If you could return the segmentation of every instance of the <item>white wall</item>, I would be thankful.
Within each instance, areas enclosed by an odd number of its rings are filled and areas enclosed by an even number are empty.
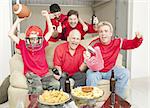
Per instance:
[[[149,68],[148,70],[149,64],[149,56],[150,44],[149,46],[150,40],[150,33],[149,35],[150,27],[149,29],[150,23],[147,22],[150,22],[150,13],[148,11],[149,6],[148,5],[149,0],[130,0],[129,3],[129,11],[128,28],[128,36],[133,36],[128,38],[133,38],[135,36],[135,32],[138,31],[140,31],[143,35],[144,40],[141,46],[138,48],[129,52],[128,55],[128,67],[130,68],[131,72],[131,78],[145,77],[149,75]]]
[[[116,25],[116,29],[115,33],[120,37],[125,38],[127,37],[127,22],[128,14],[127,16],[128,10],[128,0],[116,0],[116,19],[115,17]],[[126,66],[126,58],[127,52],[125,50],[121,50],[121,54],[123,55],[123,65]]]
[[[149,41],[148,41],[148,46],[149,46],[149,48],[148,48],[148,55],[150,55],[150,37],[149,37],[150,36],[150,0],[148,1],[148,19],[149,19],[149,21],[148,21],[148,28],[149,28],[149,30],[148,30],[148,39]],[[148,66],[148,76],[150,76],[150,67]],[[148,65],[150,65],[150,56],[148,57]],[[150,90],[150,86],[149,86],[149,90]],[[150,81],[150,80],[149,80]],[[149,94],[150,95],[150,94]],[[150,96],[149,97],[150,97]]]
[[[0,80],[2,80],[10,73],[9,66],[9,60],[11,56],[11,42],[9,38],[8,37],[8,30],[10,29],[11,21],[12,16],[11,15],[11,0],[0,0],[0,11],[1,9],[0,14],[0,52],[1,50],[0,55]]]
[[[95,11],[96,16],[98,17],[100,21],[109,21],[111,24],[112,22],[112,24],[115,28],[115,16],[116,18],[115,13],[115,0],[113,0],[97,7],[94,9]]]
[[[128,11],[127,13],[128,7],[128,0],[116,0],[116,19],[115,17],[116,25],[116,31],[115,31],[117,35],[119,35],[121,37],[126,38],[127,34],[127,18],[128,16],[127,15]]]

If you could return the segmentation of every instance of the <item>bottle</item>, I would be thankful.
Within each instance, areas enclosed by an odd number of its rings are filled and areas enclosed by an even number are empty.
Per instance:
[[[65,92],[67,93],[71,93],[70,83],[69,76],[70,75],[66,74],[65,87]]]
[[[116,81],[114,77],[114,71],[113,69],[111,73],[110,84],[110,91],[113,93],[115,93],[115,85]]]
[[[112,92],[111,95],[111,102],[112,108],[115,108],[115,83],[116,81],[114,77],[114,71],[113,69],[111,73],[110,84],[110,91]]]
[[[94,13],[92,16],[92,22],[91,20],[92,25],[96,25],[94,23],[94,19],[96,16]]]

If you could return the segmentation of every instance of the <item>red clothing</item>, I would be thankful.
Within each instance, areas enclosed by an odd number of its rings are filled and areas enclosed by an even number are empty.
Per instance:
[[[56,27],[56,29],[59,25],[59,23],[60,21],[63,29],[64,27],[64,25],[66,24],[64,24],[67,20],[67,16],[62,14],[61,13],[59,20],[55,19],[51,19],[52,25]],[[49,40],[50,41],[55,42],[59,40],[61,36],[61,34],[59,33],[57,38],[55,38],[51,36]],[[48,31],[48,25],[46,21],[46,25],[45,30],[43,35],[45,36]]]
[[[60,66],[63,72],[67,72],[69,75],[70,76],[74,75],[75,73],[80,71],[79,68],[81,64],[82,64],[84,60],[83,55],[83,51],[85,51],[85,48],[83,46],[79,45],[76,50],[74,55],[73,56],[70,54],[68,46],[70,44],[67,42],[62,44],[61,44],[57,46],[54,53],[54,57],[53,60],[54,66]]]
[[[46,42],[45,38],[43,42],[43,47],[39,50],[34,52],[30,51],[26,48],[26,45],[24,40],[20,40],[18,45],[17,45],[21,52],[22,57],[24,65],[24,74],[25,74],[30,71],[31,72],[32,72],[37,75],[41,76],[41,77],[47,74],[48,72],[48,66],[45,55],[45,48],[48,44],[48,42]]]
[[[65,24],[65,28],[63,29],[63,33],[61,37],[62,40],[67,40],[67,38],[69,35],[70,31],[72,31],[74,29],[80,30],[79,31],[81,34],[81,39],[83,39],[85,34],[88,33],[95,33],[96,31],[94,29],[92,24],[87,24],[88,28],[88,31],[85,32],[83,29],[83,27],[81,23],[78,23],[76,27],[74,28],[71,27],[67,21]]]
[[[133,49],[139,47],[141,45],[143,38],[138,39],[137,37],[136,37],[132,40],[123,39],[122,46],[120,44],[121,44],[121,40],[120,38],[112,40],[110,43],[111,44],[105,45],[104,45],[100,42],[99,38],[98,38],[94,40],[90,43],[91,46],[96,47],[96,46],[100,47],[100,48],[104,62],[104,67],[101,71],[100,69],[100,72],[106,72],[113,68],[114,67],[119,53],[121,49],[126,50],[131,49]],[[119,47],[121,46],[121,48]]]

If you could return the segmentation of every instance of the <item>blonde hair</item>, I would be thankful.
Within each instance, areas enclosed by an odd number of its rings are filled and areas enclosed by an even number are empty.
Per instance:
[[[113,33],[113,28],[111,23],[107,21],[101,21],[98,25],[97,27],[98,31],[101,26],[106,26],[104,25],[109,26],[111,32]]]

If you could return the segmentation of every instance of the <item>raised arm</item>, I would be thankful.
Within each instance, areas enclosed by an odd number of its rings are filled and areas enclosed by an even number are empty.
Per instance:
[[[79,17],[79,22],[82,24],[84,32],[88,31],[88,27],[84,21]]]
[[[17,27],[18,24],[26,18],[21,18],[21,19],[17,17],[16,21],[15,22],[12,26],[8,34],[8,35],[15,43],[19,44],[19,38],[15,35],[15,31]]]
[[[140,46],[143,40],[142,35],[138,32],[136,32],[136,37],[132,40],[124,39],[122,45],[122,47],[121,48],[125,50],[132,49],[136,48]]]
[[[44,9],[41,13],[43,17],[44,16],[45,17],[48,25],[48,31],[45,35],[45,40],[48,41],[52,35],[53,31],[54,32],[50,18],[48,12],[45,10]]]

